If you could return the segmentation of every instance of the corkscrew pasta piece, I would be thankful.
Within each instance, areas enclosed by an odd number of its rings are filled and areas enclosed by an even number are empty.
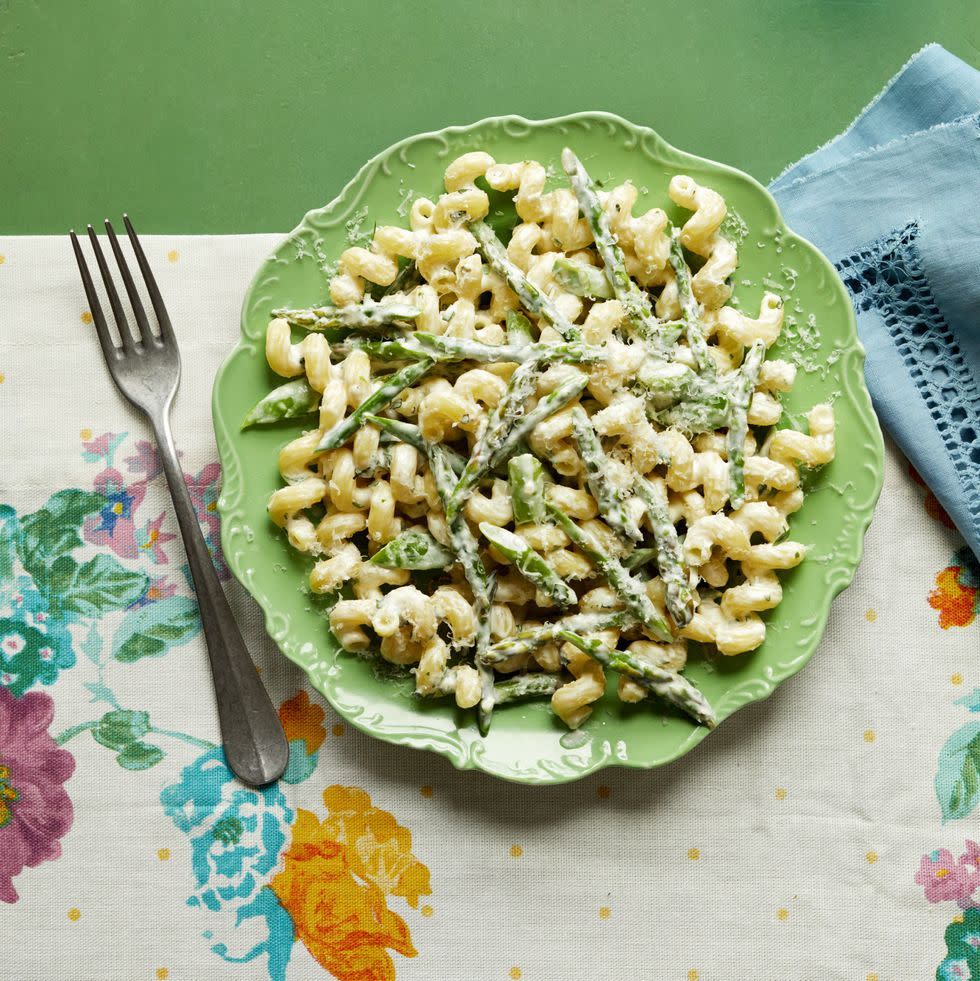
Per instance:
[[[687,639],[715,645],[722,655],[735,655],[754,650],[760,646],[765,639],[766,630],[764,622],[753,612],[743,618],[737,619],[726,614],[714,600],[705,598],[701,602],[690,623],[680,630],[680,636]]]
[[[329,620],[331,630],[343,649],[353,651],[366,651],[370,646],[371,640],[363,628],[370,625],[377,603],[376,599],[358,599],[354,600],[339,600],[330,611]]]
[[[473,369],[460,375],[454,385],[443,379],[434,379],[418,407],[419,426],[425,439],[435,442],[441,442],[452,436],[454,430],[458,433],[476,433],[487,419],[487,410],[496,406],[506,389],[506,383],[499,376],[482,369]]]
[[[315,593],[329,593],[339,589],[347,582],[356,577],[363,560],[359,549],[354,544],[347,544],[334,552],[330,558],[317,562],[310,574],[310,588]]]
[[[779,337],[783,326],[783,304],[781,298],[774,294],[767,292],[762,299],[758,318],[753,320],[732,307],[723,307],[717,311],[715,326],[720,339],[731,341],[748,348],[757,340],[762,340],[768,348],[773,345]]]
[[[551,704],[554,711],[570,729],[577,729],[592,713],[591,705],[600,698],[605,690],[605,675],[602,666],[596,661],[582,652],[566,644],[561,648],[566,661],[566,665],[574,680],[563,685],[552,695]]]
[[[670,248],[667,214],[661,208],[652,208],[642,215],[635,218],[632,212],[638,197],[638,190],[630,180],[615,187],[604,197],[603,208],[609,218],[610,229],[624,251],[627,271],[642,287],[662,283]]]
[[[653,703],[658,692],[704,722],[703,699],[684,677],[688,640],[712,644],[724,655],[745,654],[765,641],[763,614],[782,600],[780,573],[804,561],[807,547],[791,537],[791,518],[805,500],[799,472],[833,460],[836,436],[831,405],[815,405],[807,415],[807,432],[786,427],[781,397],[797,380],[793,363],[759,357],[781,337],[783,299],[766,292],[756,314],[729,304],[738,250],[722,229],[727,209],[721,194],[683,174],[642,195],[632,180],[599,188],[576,161],[567,181],[538,161],[500,162],[478,147],[447,163],[441,194],[411,200],[405,225],[379,223],[367,244],[344,249],[320,305],[271,318],[264,342],[271,371],[291,381],[266,400],[260,422],[297,419],[277,448],[281,486],[269,496],[268,513],[293,548],[310,557],[309,590],[330,599],[329,627],[344,649],[382,658],[389,672],[411,674],[418,698],[451,698],[487,727],[493,706],[530,693],[549,694],[553,711],[571,729],[587,723],[614,670],[621,701]],[[519,221],[494,245],[488,188],[511,197]],[[418,377],[400,392],[388,379],[408,366]],[[667,202],[687,212],[679,230],[668,219]]]
[[[792,462],[801,463],[808,467],[817,467],[827,464],[833,459],[835,451],[835,429],[833,411],[830,405],[822,404],[812,408],[806,417],[810,431],[809,435],[790,429],[776,431],[769,442],[768,451],[769,457],[778,462],[788,463]]]
[[[486,170],[485,177],[490,187],[498,191],[515,191],[514,205],[519,216],[526,222],[534,222],[540,226],[551,247],[556,247],[564,251],[575,251],[588,245],[592,237],[586,222],[579,217],[579,209],[574,196],[568,188],[558,188],[548,193],[543,192],[548,177],[545,168],[535,160],[509,164],[496,164]]]

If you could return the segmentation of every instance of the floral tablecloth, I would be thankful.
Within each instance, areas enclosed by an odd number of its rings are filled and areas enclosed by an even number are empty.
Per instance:
[[[146,239],[183,351],[184,376],[174,419],[187,481],[219,570],[290,739],[290,767],[281,783],[259,792],[237,784],[223,762],[203,640],[176,524],[145,423],[118,398],[105,372],[66,239],[0,237],[0,416],[4,428],[0,524],[0,977],[21,981],[172,979],[527,979],[845,979],[980,978],[980,852],[976,805],[980,799],[980,571],[937,504],[895,449],[889,446],[885,488],[855,583],[835,604],[825,639],[810,665],[763,703],[747,707],[684,759],[652,773],[612,770],[557,788],[518,787],[454,769],[439,757],[384,745],[346,727],[266,638],[258,611],[221,562],[216,505],[220,479],[209,415],[210,379],[236,338],[238,306],[249,277],[277,236]]]

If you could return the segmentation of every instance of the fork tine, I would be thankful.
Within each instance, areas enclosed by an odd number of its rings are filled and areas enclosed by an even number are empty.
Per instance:
[[[134,341],[125,312],[122,306],[98,238],[91,223],[87,227],[88,234],[99,268],[117,327],[123,349],[130,354],[134,349]]]
[[[120,271],[139,329],[140,339],[144,345],[152,344],[156,342],[142,302],[115,232],[109,220],[105,218],[104,222],[117,265]]]
[[[175,338],[170,319],[153,274],[142,247],[128,214],[124,214],[123,218],[125,226],[144,279],[160,328],[161,338],[165,343],[174,344]]]
[[[101,348],[107,362],[112,362],[118,359],[121,351],[113,343],[104,314],[76,233],[71,229],[70,238],[80,273]]]

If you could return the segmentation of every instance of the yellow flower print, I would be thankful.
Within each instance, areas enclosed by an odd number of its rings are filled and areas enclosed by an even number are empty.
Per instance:
[[[411,958],[416,954],[406,922],[386,906],[385,890],[374,876],[367,874],[368,866],[381,868],[385,862],[375,860],[380,849],[375,848],[368,863],[351,845],[370,836],[384,824],[405,833],[410,848],[410,833],[399,827],[392,816],[373,807],[367,794],[355,788],[332,787],[325,793],[328,809],[332,798],[336,803],[359,806],[359,810],[333,814],[322,822],[311,812],[298,808],[291,845],[285,854],[285,868],[271,880],[270,886],[292,918],[296,934],[316,960],[340,981],[395,981],[395,970],[389,949]],[[405,871],[418,861],[408,853]],[[391,883],[391,869],[378,878]],[[346,840],[338,841],[338,828]],[[423,868],[427,886],[428,870]]]
[[[412,839],[410,830],[399,825],[392,814],[374,807],[368,794],[359,788],[334,785],[325,789],[323,797],[329,814],[324,825],[330,828],[333,838],[347,847],[351,868],[355,875],[375,883],[384,893],[405,898],[412,908],[417,908],[419,896],[431,894],[428,868],[411,854]]]

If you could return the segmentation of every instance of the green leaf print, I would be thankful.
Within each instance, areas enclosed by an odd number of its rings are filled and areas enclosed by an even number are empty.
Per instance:
[[[935,791],[941,807],[944,821],[966,817],[974,808],[980,795],[980,722],[973,721],[963,726],[952,735],[940,751],[938,767],[935,782]]]
[[[81,546],[82,542],[78,532],[86,517],[99,511],[105,504],[105,495],[73,488],[54,493],[42,509],[24,516],[20,521],[21,529],[17,549],[21,563],[42,590],[47,579],[47,573],[54,560]]]
[[[13,564],[16,553],[16,545],[20,535],[20,529],[16,513],[9,505],[0,505],[0,585],[7,582],[13,577]]]
[[[97,622],[93,621],[90,625],[85,637],[80,646],[80,648],[87,658],[95,664],[99,663],[102,650],[102,639]]]
[[[165,756],[164,752],[158,747],[150,744],[135,741],[123,749],[116,757],[118,764],[125,769],[132,770],[145,770],[159,763]]]
[[[980,978],[980,910],[971,907],[963,913],[960,921],[951,923],[946,929],[944,937],[947,947],[947,955],[937,970],[936,978],[941,981],[958,978]]]
[[[62,592],[68,593],[64,598],[65,608],[86,617],[98,617],[113,610],[124,609],[140,599],[147,589],[149,579],[144,573],[125,568],[112,556],[100,553],[82,565],[76,567]]]
[[[174,596],[128,612],[113,638],[113,657],[120,662],[131,663],[146,657],[160,656],[172,648],[186,644],[201,628],[196,602],[188,597]]]
[[[109,711],[103,716],[93,731],[93,736],[101,745],[116,751],[120,751],[135,743],[150,730],[149,715],[145,711],[121,710]]]
[[[68,662],[60,654],[59,645],[46,633],[20,619],[0,617],[0,670],[10,675],[9,689],[15,697],[20,697],[36,684],[50,684],[54,682],[62,665],[74,663],[73,658]]]

